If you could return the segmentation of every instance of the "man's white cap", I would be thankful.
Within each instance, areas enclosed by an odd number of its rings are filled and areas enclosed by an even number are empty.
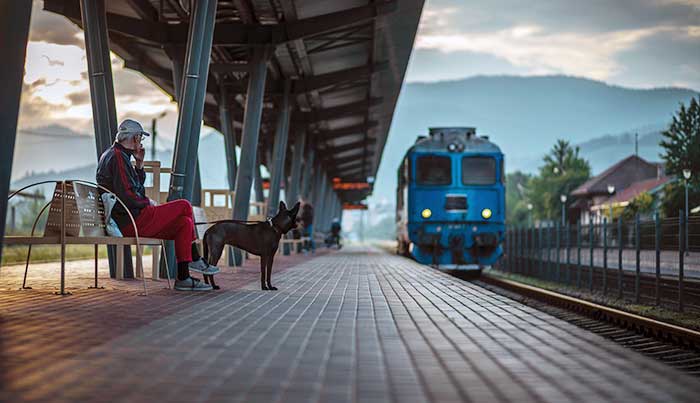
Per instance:
[[[139,135],[150,136],[150,133],[144,131],[142,125],[138,122],[134,120],[130,119],[124,119],[118,127],[118,132],[116,133],[115,140],[116,142],[120,142]]]

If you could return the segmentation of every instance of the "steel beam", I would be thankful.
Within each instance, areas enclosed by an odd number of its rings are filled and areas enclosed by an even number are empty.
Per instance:
[[[80,0],[80,16],[84,30],[93,120],[95,135],[96,153],[98,158],[112,145],[117,128],[116,108],[107,28],[105,0]],[[124,278],[133,278],[133,269],[130,248],[124,246]],[[112,278],[116,277],[116,246],[108,246],[109,271]]]
[[[237,174],[235,188],[235,198],[232,218],[238,220],[246,220],[248,216],[251,189],[256,163],[256,150],[258,146],[258,142],[264,97],[264,91],[267,72],[267,64],[273,53],[273,47],[258,47],[252,49],[252,58],[249,64],[251,65],[244,115],[241,149],[241,158]]]
[[[342,146],[333,147],[331,146],[323,149],[324,154],[331,157],[335,155],[341,154],[353,150],[362,148],[368,145],[376,144],[376,138],[368,138],[366,141],[364,140],[359,141],[342,145]]]
[[[236,139],[233,124],[233,119],[230,113],[227,91],[222,79],[219,79],[219,86],[220,91],[219,102],[219,110],[220,124],[224,140],[224,144],[226,157],[227,177],[228,178],[229,190],[233,191],[235,188],[235,182],[237,171],[237,162],[235,150],[236,146]]]
[[[324,221],[326,205],[328,194],[327,176],[324,170],[320,175],[317,197],[318,199],[316,205],[315,216],[316,229],[321,232],[325,231],[324,225]]]
[[[92,106],[92,110],[96,141],[96,149],[98,157],[111,146],[117,129],[117,123],[112,74],[109,51],[109,41],[106,26],[105,0],[81,0],[80,4],[83,22]]]
[[[365,133],[378,125],[377,120],[350,126],[328,131],[323,131],[319,133],[319,139],[325,141],[334,140],[339,138],[351,136],[356,135],[360,135]]]
[[[320,89],[326,87],[346,82],[350,82],[369,79],[372,73],[385,70],[388,65],[385,63],[377,65],[367,65],[336,71],[329,73],[294,80],[293,88],[292,92],[297,93],[304,93]]]
[[[0,240],[5,236],[5,224],[7,215],[8,199],[20,103],[32,4],[30,1],[2,1],[0,5],[0,52],[3,56],[4,61],[0,65],[0,109]],[[0,261],[2,257],[2,242],[0,242]]]
[[[272,159],[270,166],[269,164],[271,175],[268,202],[268,214],[272,216],[277,212],[280,196],[280,187],[285,168],[285,161],[287,150],[290,110],[290,98],[291,82],[286,80],[284,95],[280,105],[276,129]]]
[[[302,129],[297,132],[295,140],[293,152],[293,156],[289,186],[285,188],[285,190],[287,205],[292,206],[299,198],[299,190],[301,186],[301,167],[304,156],[304,153],[306,145],[306,129]]]
[[[384,99],[380,97],[376,97],[368,100],[364,100],[350,103],[333,107],[294,114],[299,117],[294,119],[307,124],[319,123],[323,121],[347,117],[353,115],[357,115],[362,114],[363,116],[367,113],[367,109],[381,104]]]
[[[174,200],[184,198],[192,200],[194,185],[200,129],[203,113],[207,79],[216,9],[216,0],[202,0],[194,3],[194,7],[190,17],[190,28],[189,32],[184,75],[182,82],[181,96],[179,100],[179,111],[174,155],[173,156],[172,170],[168,200]]]
[[[396,1],[371,4],[303,19],[277,24],[256,24],[237,22],[219,23],[215,28],[213,41],[214,45],[243,46],[276,45],[296,40],[310,38],[330,32],[338,31],[350,26],[373,20],[378,16],[392,12],[396,7]],[[141,41],[161,45],[180,43],[185,43],[189,37],[187,24],[170,24],[163,22],[150,21],[146,23],[141,19],[113,13],[108,13],[107,18],[109,29]],[[45,0],[44,8],[72,19],[79,19],[78,11],[68,3],[56,0]]]
[[[254,171],[255,179],[254,186],[255,198],[256,202],[264,202],[264,198],[263,181],[261,170],[262,160],[263,160],[261,152],[258,152],[257,157],[255,164],[255,173]]]
[[[306,201],[310,201],[310,194],[312,183],[313,168],[315,161],[315,155],[316,151],[315,147],[309,145],[305,154],[304,162],[303,175],[301,187],[301,197]]]

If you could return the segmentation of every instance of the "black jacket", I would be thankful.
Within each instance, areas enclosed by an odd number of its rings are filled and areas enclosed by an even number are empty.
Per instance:
[[[144,169],[135,169],[131,163],[132,151],[116,143],[101,155],[98,164],[96,176],[96,183],[112,191],[128,208],[135,220],[142,210],[151,203],[145,195],[144,183],[146,175]],[[112,216],[122,230],[130,224],[130,219],[121,204],[117,202],[112,212]]]

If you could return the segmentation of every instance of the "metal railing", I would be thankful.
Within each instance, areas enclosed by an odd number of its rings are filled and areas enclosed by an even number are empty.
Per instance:
[[[651,220],[641,220],[638,215],[633,220],[616,219],[611,224],[605,220],[599,224],[555,225],[531,227],[511,227],[507,230],[504,257],[497,268],[504,271],[554,282],[641,304],[661,305],[682,311],[689,309],[700,311],[700,216],[691,216],[686,225],[685,213],[681,210],[678,217],[661,219],[657,216]]]

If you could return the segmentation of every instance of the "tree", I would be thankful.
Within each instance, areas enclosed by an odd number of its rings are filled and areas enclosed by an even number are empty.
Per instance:
[[[560,139],[543,159],[544,164],[539,169],[539,175],[531,180],[526,194],[533,204],[535,216],[540,219],[557,219],[561,213],[561,195],[568,195],[574,189],[590,178],[590,165],[586,160],[579,156],[579,148],[571,146],[569,142]],[[572,202],[569,197],[566,204]]]
[[[637,213],[638,214],[643,215],[651,213],[654,209],[655,201],[653,196],[646,192],[644,192],[636,196],[625,208],[622,213],[622,216],[625,221],[633,220]]]
[[[529,201],[526,195],[526,191],[532,176],[532,175],[517,171],[506,175],[506,222],[510,225],[522,225],[528,223],[528,216],[530,213],[527,208]]]
[[[693,174],[690,182],[695,183],[700,182],[700,132],[700,97],[691,99],[688,109],[681,103],[678,113],[674,116],[668,129],[662,132],[663,139],[660,144],[664,151],[661,156],[664,160],[665,164],[666,173],[681,178],[683,177],[682,171],[689,168]]]
[[[700,192],[699,188],[700,180],[700,97],[690,99],[689,105],[686,109],[685,104],[681,104],[680,108],[667,129],[662,133],[663,139],[660,144],[664,151],[662,157],[665,163],[666,173],[677,177],[679,180],[666,186],[664,190],[664,197],[662,201],[662,210],[667,217],[678,216],[678,211],[685,208],[685,180],[683,176],[683,170],[688,168],[691,172],[691,178],[689,182],[689,202],[691,206],[697,206],[700,201]]]
[[[662,213],[666,217],[679,217],[679,211],[685,209],[685,185],[684,180],[679,180],[668,184],[664,187],[661,208]],[[689,210],[700,205],[700,191],[697,190],[697,187],[689,186]]]

